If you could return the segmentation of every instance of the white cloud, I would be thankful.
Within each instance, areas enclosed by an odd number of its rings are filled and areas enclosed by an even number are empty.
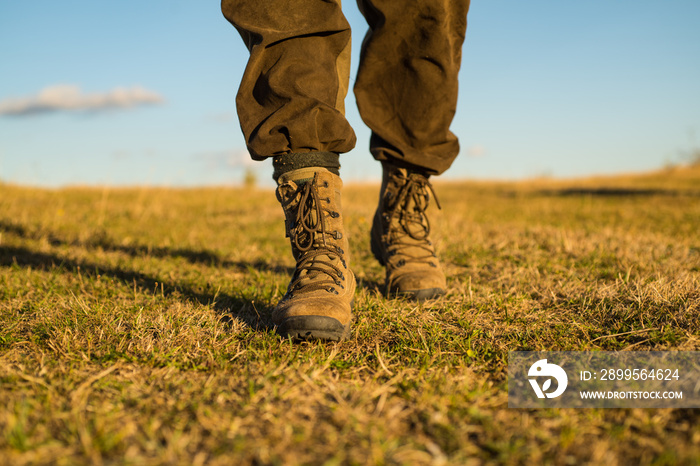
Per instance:
[[[481,157],[485,155],[487,151],[485,147],[481,145],[476,145],[469,147],[467,150],[467,155],[470,157]]]
[[[117,108],[126,108],[150,104],[159,104],[164,102],[163,96],[138,86],[127,88],[119,87],[103,93],[83,93],[79,87],[74,85],[54,85],[43,89],[37,94],[32,96],[19,98],[11,98],[0,102],[0,115],[18,116],[59,111],[99,111]]]

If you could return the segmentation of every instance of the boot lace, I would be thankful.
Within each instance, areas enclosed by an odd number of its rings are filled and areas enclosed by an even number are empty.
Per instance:
[[[432,243],[429,239],[431,228],[426,212],[429,205],[430,195],[431,193],[439,210],[442,208],[431,184],[425,176],[415,173],[410,173],[406,175],[399,175],[400,181],[405,181],[398,192],[396,199],[385,218],[389,226],[389,234],[392,238],[387,249],[388,256],[402,255],[396,263],[396,267],[401,267],[411,262],[427,263],[433,267],[437,267],[436,263],[430,260],[436,257]],[[407,255],[407,248],[417,249],[425,254],[416,255],[414,251]]]
[[[291,200],[300,199],[296,209],[294,224],[288,226],[287,235],[291,237],[292,246],[296,251],[297,262],[295,271],[288,289],[288,293],[291,297],[295,292],[309,292],[323,290],[339,295],[337,287],[344,288],[343,281],[345,277],[340,266],[347,267],[343,256],[345,252],[338,245],[326,240],[342,238],[342,234],[337,231],[327,232],[324,219],[328,216],[335,218],[340,216],[339,212],[333,211],[330,207],[331,201],[330,197],[321,197],[318,191],[318,175],[315,175],[313,182],[309,181],[301,185],[295,195],[291,196]],[[323,182],[323,187],[328,187],[328,182]]]

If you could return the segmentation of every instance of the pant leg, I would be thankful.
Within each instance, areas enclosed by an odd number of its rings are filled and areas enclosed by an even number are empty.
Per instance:
[[[439,174],[447,170],[459,152],[458,139],[449,129],[456,110],[458,85],[458,73],[461,61],[461,52],[466,30],[469,0],[358,0],[358,4],[370,27],[363,44],[358,74],[354,90],[361,116],[372,131],[370,149],[375,159],[393,161],[398,164],[418,167],[432,174]]]
[[[341,10],[340,0],[221,0],[222,13],[238,30],[251,53],[236,99],[239,120],[252,158],[258,160],[277,155],[317,151],[342,153],[351,150],[355,144],[355,135],[344,115],[344,100],[348,89],[350,62],[350,28]]]

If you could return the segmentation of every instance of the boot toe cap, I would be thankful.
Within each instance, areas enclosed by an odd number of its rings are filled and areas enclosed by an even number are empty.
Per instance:
[[[293,298],[286,302],[281,302],[273,312],[273,321],[277,327],[278,333],[284,337],[290,337],[297,339],[333,340],[338,341],[349,337],[352,317],[352,308],[353,304],[352,293],[347,296],[340,296],[326,295],[322,293],[313,293],[313,295]]]

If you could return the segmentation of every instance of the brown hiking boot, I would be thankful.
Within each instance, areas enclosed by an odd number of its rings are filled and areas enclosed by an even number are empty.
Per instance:
[[[286,235],[290,238],[293,254],[296,261],[296,268],[285,295],[273,311],[273,320],[282,336],[305,339],[340,340],[349,336],[353,296],[356,285],[355,278],[349,267],[348,241],[344,231],[341,213],[340,191],[342,184],[340,177],[323,168],[304,168],[284,173],[278,180],[277,197],[285,212]]]
[[[421,301],[445,294],[446,280],[441,268],[432,243],[429,238],[430,224],[426,214],[431,192],[439,209],[440,205],[426,176],[384,163],[383,168],[383,177],[378,208],[374,217],[371,233],[371,246],[373,254],[381,264],[386,266],[386,293],[388,297],[401,296]]]

